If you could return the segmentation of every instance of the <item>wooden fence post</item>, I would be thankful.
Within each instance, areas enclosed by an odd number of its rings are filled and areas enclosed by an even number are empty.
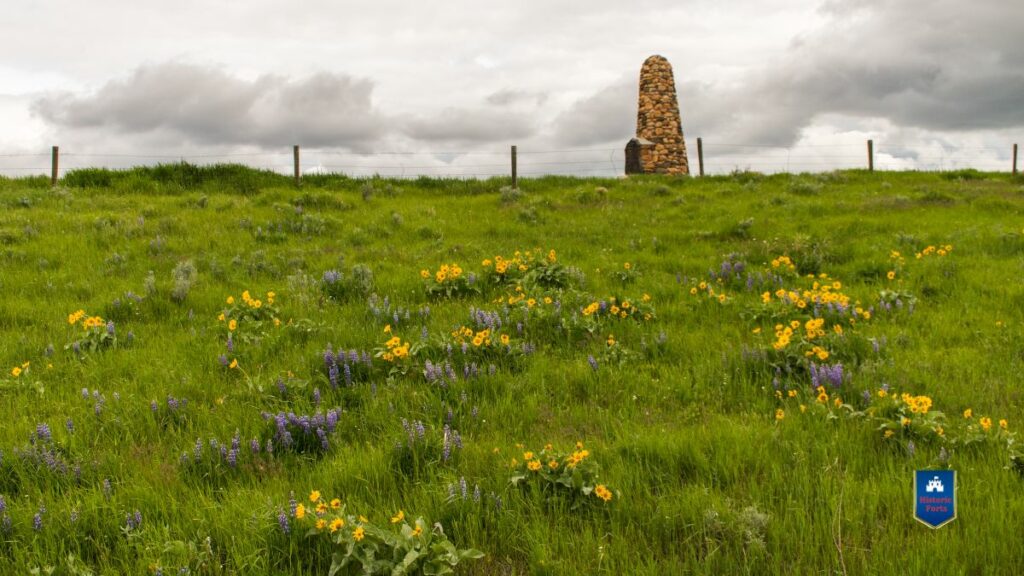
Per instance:
[[[874,153],[873,140],[869,139],[867,142],[868,162],[868,167],[869,171],[874,172]]]
[[[1012,172],[1015,176],[1018,172],[1018,166],[1017,162],[1018,158],[1018,144],[1015,143],[1013,146],[1013,153]]]
[[[52,146],[51,165],[51,186],[55,187],[58,183],[59,165],[59,146]]]
[[[293,152],[294,174],[295,185],[298,186],[300,185],[300,149],[299,145],[293,145]]]
[[[517,146],[512,144],[511,149],[511,170],[512,188],[515,189],[517,188]]]
[[[705,174],[704,169],[704,160],[703,151],[702,138],[698,137],[697,140],[698,162],[699,166],[699,174],[702,178]]]

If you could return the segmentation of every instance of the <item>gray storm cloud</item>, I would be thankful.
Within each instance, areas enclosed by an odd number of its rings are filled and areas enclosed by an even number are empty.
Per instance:
[[[33,113],[59,128],[67,130],[101,130],[117,135],[157,135],[202,145],[244,145],[281,146],[293,141],[315,146],[334,146],[374,141],[387,132],[387,121],[374,108],[371,101],[372,81],[337,74],[321,73],[297,81],[269,74],[252,80],[240,79],[215,68],[176,63],[140,67],[126,79],[110,81],[92,95],[57,94],[39,98],[33,104]]]

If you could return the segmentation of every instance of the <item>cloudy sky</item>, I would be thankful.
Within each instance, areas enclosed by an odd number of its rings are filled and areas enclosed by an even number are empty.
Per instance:
[[[184,158],[199,162],[234,161],[288,171],[292,144],[302,144],[304,168],[364,174],[490,174],[507,172],[508,146],[518,145],[521,173],[620,174],[623,144],[634,134],[638,70],[647,55],[662,54],[673,64],[687,143],[694,158],[696,136],[704,137],[707,170],[813,171],[865,165],[865,139],[875,139],[879,167],[933,169],[969,166],[1007,170],[1013,142],[1024,142],[1024,2],[1003,0],[746,0],[522,1],[497,5],[459,0],[442,2],[311,0],[297,3],[245,0],[155,2],[40,0],[7,6],[0,19],[0,174],[17,175],[47,167],[49,145],[60,144],[65,167],[146,163]]]

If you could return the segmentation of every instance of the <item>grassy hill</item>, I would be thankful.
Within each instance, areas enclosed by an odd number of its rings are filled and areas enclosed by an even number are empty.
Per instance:
[[[60,574],[327,574],[334,553],[390,561],[442,559],[439,528],[455,547],[485,553],[456,566],[462,574],[874,574],[1018,574],[1024,464],[1015,440],[1023,422],[1024,179],[970,171],[943,174],[846,172],[766,176],[750,173],[700,179],[527,179],[514,191],[505,180],[396,180],[309,176],[298,189],[285,177],[233,166],[174,165],[123,171],[72,171],[55,190],[43,179],[0,180],[0,393],[5,421],[0,431],[0,573],[52,568]],[[935,467],[959,472],[958,520],[936,532],[912,518],[914,470]]]

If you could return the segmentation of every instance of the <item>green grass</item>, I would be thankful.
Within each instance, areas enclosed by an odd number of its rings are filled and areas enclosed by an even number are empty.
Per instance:
[[[289,537],[278,529],[278,512],[315,489],[384,525],[397,510],[440,523],[455,545],[483,550],[487,557],[458,567],[464,574],[1018,574],[1023,485],[999,426],[967,445],[963,410],[1008,421],[1011,434],[1024,422],[1022,330],[1024,318],[1024,180],[998,174],[840,173],[765,176],[749,173],[699,179],[526,179],[514,195],[507,180],[396,180],[311,176],[297,190],[286,177],[229,166],[209,168],[174,165],[121,172],[74,171],[54,190],[45,179],[0,180],[0,402],[5,420],[0,432],[0,488],[12,526],[0,536],[0,574],[52,567],[60,574],[175,574],[184,566],[193,574],[327,574],[331,550],[322,539],[307,539],[294,518]],[[417,342],[424,327],[433,340],[468,322],[470,307],[501,311],[506,288],[452,300],[428,298],[419,271],[454,262],[481,275],[483,259],[538,248],[579,271],[569,289],[545,292],[563,301],[566,324],[591,299],[650,296],[656,319],[607,323],[593,332],[528,326],[523,338],[506,322],[516,347],[529,340],[537,351],[519,360],[497,359],[494,373],[439,386],[424,382],[422,361],[438,348],[422,351],[410,373],[389,378],[381,359],[372,378],[332,390],[322,362],[324,347],[369,350],[382,346],[387,322],[405,340]],[[790,255],[800,273],[826,273],[866,309],[877,304],[880,290],[895,288],[916,298],[915,311],[880,312],[831,339],[834,358],[847,358],[848,379],[832,394],[859,411],[880,386],[930,397],[946,416],[947,440],[903,431],[885,440],[876,422],[817,404],[802,363],[780,383],[799,396],[779,401],[773,393],[772,326],[757,290],[726,286],[726,303],[688,292],[729,256],[764,274],[779,255]],[[322,392],[322,407],[344,410],[326,455],[278,452],[230,471],[223,466],[193,470],[178,461],[198,440],[265,439],[273,432],[261,412],[313,413],[313,388]],[[510,486],[509,460],[550,443],[569,451],[582,440],[616,497],[606,505],[594,497],[546,499],[537,489]],[[912,519],[912,472],[938,464],[942,448],[959,476],[959,519],[935,532]],[[221,367],[226,330],[216,317],[241,291],[275,292],[281,327],[263,326],[260,342],[235,342],[240,371]],[[452,460],[403,465],[395,455],[404,419],[422,421],[437,439],[450,408],[465,445]],[[348,272],[359,263],[372,269],[374,294],[411,313],[397,323],[372,314],[364,296],[326,300],[320,286],[325,270]],[[78,357],[63,348],[81,333],[66,317],[77,309],[115,319],[119,346]],[[49,424],[55,444],[80,476],[33,467],[20,455],[41,422]],[[174,298],[174,268],[189,259],[198,271],[184,298]],[[168,395],[188,400],[179,420],[154,417],[149,402],[165,407]],[[448,486],[462,479],[481,490],[481,502],[448,499]],[[143,298],[130,312],[111,305],[130,291]],[[609,360],[608,334],[627,352],[620,364]],[[948,246],[950,255],[913,257],[928,245]],[[125,516],[139,509],[142,528],[125,531]],[[627,261],[638,274],[627,284],[619,277]],[[28,360],[31,368],[16,379],[9,370]],[[42,505],[42,530],[31,526]],[[98,415],[93,390],[105,399]],[[869,339],[885,342],[876,355]]]

